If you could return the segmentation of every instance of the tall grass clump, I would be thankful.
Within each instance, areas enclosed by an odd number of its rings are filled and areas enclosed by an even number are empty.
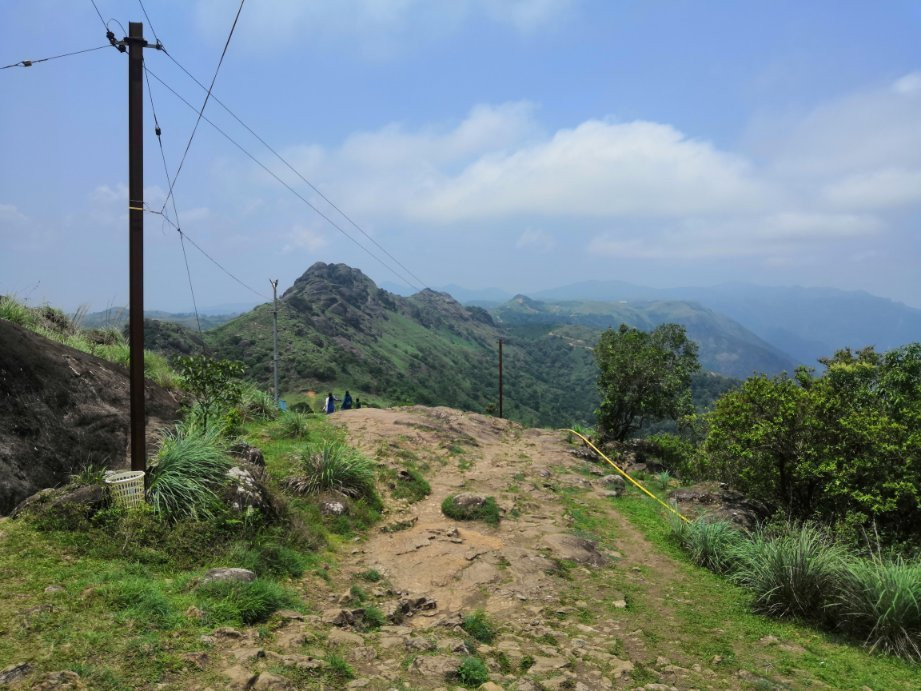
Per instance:
[[[31,309],[9,296],[0,296],[0,319],[5,319],[26,328],[30,328],[34,326],[36,322],[35,314]]]
[[[863,639],[869,649],[895,654],[917,662],[921,660],[921,562],[908,563],[900,558],[885,560],[878,555],[870,559],[855,559],[847,561],[841,572],[837,589],[830,608],[838,619],[839,627],[847,633]]]
[[[247,386],[242,393],[240,407],[241,412],[245,420],[269,420],[278,417],[278,409],[275,403],[273,396],[253,386]]]
[[[350,447],[338,442],[325,442],[312,448],[299,457],[301,474],[286,479],[284,483],[289,489],[301,494],[317,493],[326,490],[334,490],[353,497],[374,495],[375,472],[373,462]]]
[[[672,522],[672,531],[681,546],[695,563],[717,573],[726,574],[732,572],[738,563],[739,549],[746,537],[741,530],[728,521],[716,520],[703,516],[687,523],[674,516]]]
[[[199,601],[211,624],[241,624],[252,625],[266,620],[278,609],[297,605],[297,600],[291,592],[275,582],[258,578],[250,582],[230,581],[215,581],[198,587]]]
[[[828,596],[840,580],[845,554],[841,548],[833,544],[815,524],[806,523],[789,527],[784,533],[772,539],[760,532],[741,542],[737,551],[738,565],[732,576],[735,581],[753,591],[755,596],[754,606],[757,610],[776,617],[793,617],[805,619],[820,619]]]
[[[187,518],[195,520],[214,518],[222,505],[216,491],[226,482],[227,473],[232,464],[225,451],[222,441],[216,432],[189,432],[177,427],[174,432],[168,432],[163,435],[159,451],[150,464],[147,498],[153,509],[162,518],[174,521]]]
[[[279,415],[274,427],[274,432],[277,437],[303,440],[308,438],[310,433],[309,426],[309,417],[305,414],[292,411],[284,411]]]

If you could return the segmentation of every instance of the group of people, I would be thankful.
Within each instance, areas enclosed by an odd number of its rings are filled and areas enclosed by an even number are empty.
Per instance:
[[[348,390],[346,390],[341,402],[341,410],[348,410],[353,408],[358,409],[362,408],[360,398],[355,398],[354,402]],[[328,414],[335,412],[336,408],[336,403],[341,401],[330,391],[324,403],[323,411]]]

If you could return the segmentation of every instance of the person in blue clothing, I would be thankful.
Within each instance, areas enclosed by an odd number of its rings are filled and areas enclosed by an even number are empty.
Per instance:
[[[329,394],[325,401],[324,406],[324,412],[328,414],[335,412],[335,404],[336,400],[332,392],[329,392]]]
[[[351,409],[353,401],[349,391],[347,389],[342,400],[342,404],[341,409],[346,410]]]

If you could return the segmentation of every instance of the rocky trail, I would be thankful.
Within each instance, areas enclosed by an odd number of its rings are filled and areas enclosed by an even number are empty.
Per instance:
[[[560,431],[528,429],[494,418],[447,409],[414,407],[385,410],[367,409],[336,414],[332,420],[346,429],[350,442],[395,471],[392,490],[407,464],[420,469],[431,485],[431,495],[415,503],[388,500],[383,522],[366,538],[340,546],[341,557],[325,579],[311,574],[299,586],[314,615],[283,612],[273,628],[217,631],[208,665],[222,682],[236,688],[290,688],[292,674],[277,675],[279,667],[303,671],[304,687],[388,689],[457,687],[457,667],[473,652],[487,664],[491,677],[485,689],[728,688],[778,688],[825,685],[820,680],[797,677],[796,658],[807,650],[769,635],[756,640],[735,640],[720,627],[695,628],[707,604],[691,600],[685,588],[688,568],[655,548],[617,509],[604,468],[577,455]],[[499,525],[451,520],[441,513],[442,499],[457,492],[495,497],[503,515]],[[499,632],[490,644],[475,644],[459,623],[474,610],[484,610]],[[330,649],[338,651],[355,672],[354,680],[338,682],[322,675]],[[366,625],[368,607],[384,615],[388,621],[377,629]],[[744,657],[748,670],[729,662]]]

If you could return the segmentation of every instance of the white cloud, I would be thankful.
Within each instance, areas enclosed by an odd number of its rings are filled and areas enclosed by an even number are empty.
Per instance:
[[[290,253],[298,250],[306,250],[309,252],[315,252],[323,247],[327,245],[327,240],[322,234],[315,230],[299,224],[286,234],[286,243],[282,250],[286,253]]]
[[[269,41],[275,50],[305,42],[343,49],[375,59],[388,58],[405,52],[412,47],[434,42],[458,30],[467,22],[485,20],[523,34],[531,34],[553,25],[568,13],[573,0],[334,0],[260,0],[245,6],[237,29],[240,48],[262,52]],[[214,40],[225,37],[235,10],[223,0],[199,0],[196,10],[200,30]]]
[[[0,224],[4,227],[9,227],[21,225],[28,221],[28,217],[20,211],[15,205],[0,203]]]
[[[541,230],[527,229],[521,233],[516,243],[516,247],[522,249],[532,249],[543,252],[548,252],[556,246],[554,238],[548,233]]]
[[[903,76],[894,82],[893,88],[896,93],[902,95],[915,94],[921,92],[921,72],[914,72]]]
[[[833,182],[826,186],[823,193],[826,200],[834,206],[847,208],[882,209],[921,203],[921,169],[888,168],[853,174]]]

